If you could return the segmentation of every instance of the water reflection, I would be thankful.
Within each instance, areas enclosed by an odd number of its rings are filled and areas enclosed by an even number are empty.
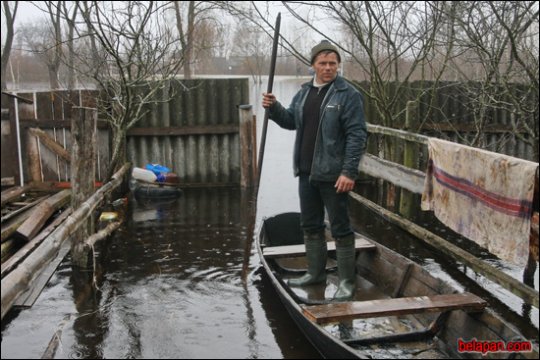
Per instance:
[[[54,335],[59,337],[52,354],[58,358],[275,358],[318,357],[317,353],[292,321],[265,275],[260,269],[259,260],[252,250],[248,256],[248,275],[243,282],[242,271],[246,262],[245,250],[246,242],[251,240],[252,198],[237,188],[211,188],[207,189],[189,189],[175,202],[131,202],[127,222],[110,240],[97,247],[95,272],[74,271],[66,259],[34,306],[19,313],[15,312],[2,325],[2,358],[41,357],[49,345],[54,343]],[[387,223],[364,208],[350,202],[355,228],[422,264],[431,273],[483,297],[501,314],[516,325],[530,339],[538,338],[537,328],[531,319],[537,317],[537,310],[513,305],[490,284],[485,288],[477,284],[483,280],[448,258]]]
[[[285,358],[301,358],[318,359],[322,357],[312,346],[306,346],[307,340],[296,325],[281,302],[270,280],[262,268],[259,268],[256,273],[261,277],[253,283],[259,292],[259,300],[261,304],[272,331],[272,333]]]
[[[101,275],[101,266],[99,266],[100,270],[96,274],[90,269],[81,269],[77,267],[72,268],[70,279],[75,306],[78,314],[73,321],[73,332],[76,339],[74,348],[70,352],[68,358],[102,358],[102,352],[100,346],[95,344],[101,344],[106,334],[106,328],[107,316],[100,309],[100,305],[102,298],[102,292],[97,290],[94,284],[94,280]]]
[[[131,220],[122,235],[116,236],[110,247],[111,256],[106,279],[110,287],[109,291],[115,293],[109,312],[109,329],[103,345],[104,357],[153,357],[157,358],[180,357],[238,357],[239,348],[244,347],[244,357],[250,353],[249,345],[250,339],[245,337],[247,323],[253,322],[247,316],[243,287],[240,278],[243,257],[242,250],[246,235],[244,225],[240,222],[241,207],[238,189],[189,189],[177,202],[134,204]]]
[[[114,234],[110,240],[96,247],[96,272],[72,269],[67,258],[33,307],[22,312],[2,329],[2,358],[41,358],[55,333],[59,336],[55,346],[47,355],[59,358],[262,358],[298,357],[315,352],[310,344],[291,326],[283,328],[268,319],[281,318],[287,314],[266,314],[266,308],[272,309],[272,302],[279,303],[278,295],[270,294],[263,307],[260,289],[268,290],[254,271],[260,264],[253,254],[248,255],[248,276],[244,282],[241,275],[245,260],[245,243],[252,240],[247,217],[254,216],[249,203],[252,199],[237,188],[207,188],[203,189],[187,189],[182,197],[173,202],[138,202],[131,198],[127,223]],[[290,339],[283,345],[276,343],[275,333],[277,327],[283,339]],[[40,335],[27,340],[29,329]],[[67,295],[65,301],[58,301],[58,294]],[[20,346],[22,338],[27,346]]]

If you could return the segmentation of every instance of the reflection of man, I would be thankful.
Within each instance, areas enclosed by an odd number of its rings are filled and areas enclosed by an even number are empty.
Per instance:
[[[350,225],[347,206],[348,202],[348,191],[353,190],[358,171],[358,165],[365,146],[367,134],[363,111],[363,99],[358,91],[337,74],[341,59],[337,48],[328,41],[324,40],[311,50],[311,64],[315,72],[313,80],[305,84],[294,97],[289,108],[285,108],[278,102],[273,94],[263,93],[263,107],[270,109],[270,118],[283,128],[296,131],[296,137],[294,155],[294,172],[299,178],[299,190],[301,214],[301,220],[308,263],[308,271],[304,276],[288,281],[291,286],[300,286],[326,282],[326,270],[327,248],[324,233],[324,209],[328,213],[332,235],[336,240],[336,250],[340,282],[334,298],[338,300],[350,299],[354,293],[356,284],[354,234]]]

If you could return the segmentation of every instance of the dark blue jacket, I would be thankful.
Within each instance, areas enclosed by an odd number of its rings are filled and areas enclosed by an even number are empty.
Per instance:
[[[355,180],[358,174],[358,165],[366,146],[367,133],[363,108],[363,98],[359,91],[338,75],[327,93],[321,106],[320,117],[310,179],[320,181],[336,181],[341,174]],[[302,85],[301,89],[294,97],[288,110],[277,101],[270,108],[269,117],[282,127],[291,130],[297,130],[294,151],[293,167],[295,176],[298,176],[300,145],[303,121],[303,107],[312,82],[312,81]]]

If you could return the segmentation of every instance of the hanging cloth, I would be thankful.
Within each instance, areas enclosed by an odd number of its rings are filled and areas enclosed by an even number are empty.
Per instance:
[[[428,141],[429,160],[421,206],[422,210],[432,210],[437,218],[449,228],[475,242],[500,258],[519,265],[525,265],[528,258],[530,226],[532,212],[535,176],[539,164],[528,161],[431,137]]]

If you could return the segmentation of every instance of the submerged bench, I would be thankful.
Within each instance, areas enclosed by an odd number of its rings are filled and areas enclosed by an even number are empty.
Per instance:
[[[458,294],[449,294],[429,296],[395,298],[365,301],[338,302],[329,304],[302,306],[304,315],[312,321],[319,324],[362,318],[367,318],[403,315],[416,313],[433,312],[443,312],[452,310],[481,311],[487,306],[486,301],[475,295],[470,293],[460,293]]]
[[[300,244],[296,245],[291,245],[277,246],[265,247],[263,250],[263,254],[265,257],[272,258],[291,257],[304,256],[306,252],[304,244]],[[356,250],[373,250],[377,247],[365,238],[355,238],[355,246]],[[327,244],[328,251],[335,251],[335,241],[328,241]]]

